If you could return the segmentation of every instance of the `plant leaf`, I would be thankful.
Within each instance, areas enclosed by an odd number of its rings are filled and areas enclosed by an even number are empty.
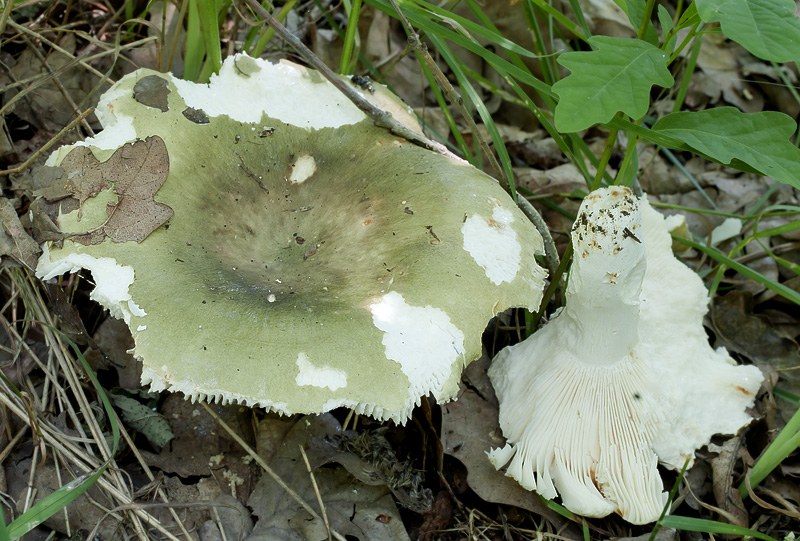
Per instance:
[[[682,141],[696,151],[722,164],[741,169],[740,165],[745,165],[762,174],[796,187],[800,187],[800,150],[788,141],[796,129],[796,124],[789,116],[777,112],[743,113],[734,107],[722,107],[696,112],[678,112],[667,115],[653,125],[652,130]]]
[[[671,86],[675,81],[666,67],[667,55],[656,47],[641,40],[596,36],[588,40],[596,50],[589,52],[568,52],[559,57],[558,62],[573,73],[556,84],[551,89],[561,98],[555,109],[555,125],[560,132],[575,132],[596,124],[610,121],[617,112],[621,111],[636,119],[644,116],[648,109],[650,89],[655,84],[665,87]]]
[[[796,7],[793,0],[697,0],[696,5],[699,16],[706,23],[719,22],[723,33],[729,38],[740,44],[752,54],[761,58],[777,62],[790,62],[800,58],[800,20],[794,14]]]

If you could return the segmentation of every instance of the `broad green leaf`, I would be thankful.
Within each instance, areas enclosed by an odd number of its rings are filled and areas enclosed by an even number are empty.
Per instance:
[[[667,42],[663,44],[662,49],[669,54],[673,54],[677,40],[677,35],[673,33],[674,27],[674,23],[669,13],[663,5],[659,5],[657,9],[657,13],[661,29],[662,35]]]
[[[762,174],[791,185],[800,188],[800,150],[788,141],[796,130],[796,123],[788,116],[779,112],[743,113],[734,107],[721,107],[697,112],[678,112],[667,115],[653,125],[652,130],[682,141],[696,151],[722,164],[741,169],[745,165]]]
[[[594,36],[588,41],[596,50],[588,52],[568,52],[559,57],[558,62],[573,73],[557,83],[551,89],[561,98],[555,109],[555,125],[560,132],[575,132],[596,124],[609,122],[619,110],[634,118],[641,118],[647,111],[650,99],[650,89],[655,84],[665,87],[671,86],[674,81],[666,65],[667,55],[656,47],[641,40],[600,36]]]
[[[794,14],[796,7],[794,0],[697,0],[695,3],[700,17],[706,23],[719,22],[723,33],[729,38],[740,44],[755,56],[777,62],[787,62],[800,60],[800,20]]]

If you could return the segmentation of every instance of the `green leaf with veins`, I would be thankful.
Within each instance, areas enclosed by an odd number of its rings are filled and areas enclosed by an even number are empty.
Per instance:
[[[596,124],[610,121],[616,113],[621,111],[634,118],[645,116],[649,105],[651,87],[655,84],[666,88],[675,82],[666,66],[667,57],[664,52],[642,40],[595,36],[588,41],[596,50],[588,52],[568,52],[559,57],[558,62],[573,73],[552,86],[552,90],[561,98],[555,109],[555,125],[560,132],[575,132]]]
[[[796,124],[789,116],[776,112],[744,113],[733,107],[722,107],[698,112],[680,112],[667,115],[653,125],[652,130],[682,141],[696,151],[720,163],[741,169],[744,164],[760,173],[796,187],[800,188],[800,150],[788,140],[796,130]]]
[[[793,14],[796,8],[795,2],[791,0],[697,0],[696,5],[699,16],[706,23],[719,22],[723,33],[732,40],[737,42],[754,55],[764,59],[779,62],[787,62],[800,60],[800,19]]]

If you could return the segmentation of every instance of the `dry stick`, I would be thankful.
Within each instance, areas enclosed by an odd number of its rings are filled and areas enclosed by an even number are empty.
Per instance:
[[[94,108],[89,108],[74,119],[64,128],[60,131],[44,145],[41,147],[34,153],[22,164],[12,169],[4,170],[0,171],[0,176],[19,173],[22,172],[42,154],[48,150],[62,138],[68,132],[74,128],[93,112]]]
[[[319,504],[323,519],[328,535],[328,540],[331,541],[331,530],[325,506],[321,495],[314,475],[311,469],[309,461],[302,445],[298,445],[301,454],[309,475],[315,495]]]
[[[199,403],[204,407],[208,414],[214,418],[219,424],[240,446],[266,472],[280,487],[306,511],[314,518],[318,520],[322,520],[318,513],[296,492],[286,484],[274,470],[267,465],[263,458],[259,455],[224,421],[204,402]],[[339,541],[347,541],[344,537],[335,530],[330,529],[331,534]]]
[[[29,49],[33,51],[39,61],[48,73],[54,83],[75,114],[81,116],[82,114],[78,106],[72,98],[61,82],[59,77],[48,63],[45,56],[42,53],[30,40],[27,36],[22,36]],[[90,125],[84,120],[82,123],[85,130],[90,136],[94,136],[95,134]]]
[[[542,236],[544,248],[544,258],[550,280],[561,279],[557,274],[557,270],[560,264],[560,261],[556,247],[548,226],[541,215],[536,209],[531,202],[527,200],[524,196],[520,195],[517,202],[519,207],[533,224]]]
[[[12,20],[10,20],[8,25],[16,30],[33,38],[40,41],[44,44],[49,46],[58,52],[77,62],[88,71],[101,78],[105,75],[87,63],[90,58],[82,58],[80,59],[62,47],[38,33],[24,26],[19,24]],[[139,41],[151,41],[156,38],[147,38]]]
[[[400,136],[417,145],[450,157],[459,159],[441,144],[433,141],[401,124],[388,112],[377,107],[360,95],[357,91],[338,76],[295,36],[289,31],[255,0],[244,0],[256,15],[266,21],[282,39],[286,41],[312,66],[318,71],[341,92],[347,97],[378,126],[387,129],[396,135]]]
[[[3,8],[2,14],[0,14],[0,36],[4,35],[5,28],[10,16],[12,10],[14,9],[16,2],[11,1],[7,1],[5,6]],[[0,48],[2,44],[0,40]]]

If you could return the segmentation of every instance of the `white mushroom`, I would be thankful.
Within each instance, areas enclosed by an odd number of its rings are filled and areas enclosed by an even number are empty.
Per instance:
[[[715,433],[734,433],[751,420],[745,409],[751,406],[763,377],[755,366],[737,366],[723,348],[712,350],[702,325],[709,297],[700,278],[672,255],[670,238],[661,215],[651,208],[645,197],[640,203],[628,188],[614,187],[593,192],[584,200],[572,232],[575,258],[569,279],[566,306],[528,340],[499,352],[489,372],[500,402],[500,425],[509,444],[490,453],[490,460],[498,469],[508,464],[507,473],[525,487],[551,499],[560,494],[565,507],[583,516],[600,517],[616,512],[631,523],[642,524],[658,519],[666,498],[657,468],[658,461],[673,469],[681,468]]]

